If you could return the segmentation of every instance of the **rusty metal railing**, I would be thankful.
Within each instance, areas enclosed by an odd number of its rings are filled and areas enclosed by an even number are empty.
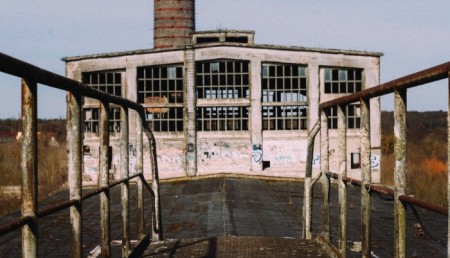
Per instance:
[[[157,241],[162,239],[161,215],[159,197],[159,183],[156,154],[156,142],[152,133],[145,123],[145,110],[140,104],[96,90],[84,84],[53,73],[7,55],[0,53],[0,72],[8,74],[21,78],[22,94],[22,120],[23,133],[21,162],[22,184],[22,214],[20,218],[0,226],[0,236],[21,228],[22,232],[22,257],[37,257],[39,244],[38,233],[38,220],[46,216],[65,209],[70,209],[70,222],[72,230],[71,257],[82,257],[82,202],[96,195],[100,195],[101,257],[110,257],[111,252],[110,219],[110,188],[121,185],[122,225],[122,257],[135,256],[138,250],[149,243],[150,239]],[[37,151],[37,91],[38,83],[62,90],[67,91],[67,131],[69,200],[42,210],[38,208]],[[82,191],[82,97],[88,97],[99,100],[101,104],[100,133],[99,189],[83,196]],[[118,104],[121,108],[120,154],[121,158],[121,179],[113,183],[109,183],[108,158],[109,134],[108,126],[109,120],[109,103]],[[140,241],[135,249],[131,250],[130,239],[129,184],[131,179],[137,179],[137,215],[136,219],[137,233]],[[128,145],[129,137],[129,125],[128,114],[130,108],[138,113],[136,139],[137,152],[136,173],[130,176],[129,169]],[[144,132],[149,141],[152,172],[152,182],[150,187],[144,177],[143,168],[143,136]],[[152,200],[152,229],[151,236],[144,231],[144,187],[151,192]]]
[[[368,190],[385,194],[394,197],[395,257],[406,257],[406,204],[421,207],[448,217],[448,232],[447,246],[450,247],[450,220],[448,216],[450,207],[439,207],[406,195],[406,143],[407,89],[450,77],[450,61],[437,66],[346,96],[329,101],[320,104],[320,120],[311,131],[308,138],[308,146],[312,146],[319,131],[321,132],[321,176],[323,201],[322,210],[322,230],[329,241],[330,235],[329,207],[330,203],[330,178],[337,179],[339,200],[339,240],[338,249],[342,256],[346,257],[346,247],[347,237],[346,232],[347,210],[347,183],[361,186],[361,203],[362,257],[371,257],[371,197]],[[394,92],[395,100],[394,120],[395,146],[394,190],[380,185],[372,185],[370,159],[371,153],[370,130],[370,99]],[[346,138],[347,127],[346,123],[347,119],[345,114],[346,106],[355,102],[360,102],[361,108],[361,129],[360,133],[361,143],[361,180],[352,179],[347,177]],[[329,168],[329,146],[326,108],[337,107],[338,113],[338,173],[330,173]],[[307,167],[305,177],[304,224],[303,237],[310,239],[312,235],[311,221],[312,217],[312,197],[311,190],[315,182],[311,181],[313,147],[310,147],[307,154]],[[450,172],[450,130],[448,136],[448,163]],[[449,172],[448,191],[448,199],[450,204],[450,174]],[[449,102],[448,122],[450,125],[450,93]],[[450,257],[450,249],[447,249],[448,257]],[[449,93],[450,91],[450,78],[449,80]]]

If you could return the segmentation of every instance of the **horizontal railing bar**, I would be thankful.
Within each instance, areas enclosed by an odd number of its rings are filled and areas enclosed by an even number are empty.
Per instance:
[[[447,208],[441,207],[413,197],[405,195],[400,195],[399,199],[404,202],[415,206],[420,207],[439,214],[446,216],[449,214]],[[384,194],[390,196],[394,197],[394,190],[391,189],[385,186],[379,185],[369,184],[365,184],[365,188],[372,191]],[[343,181],[352,184],[350,185],[361,187],[361,181],[347,177],[342,179]],[[338,174],[332,172],[328,172],[327,175],[335,179],[339,179]]]
[[[68,201],[60,202],[44,209],[38,212],[37,215],[38,218],[42,218],[65,209],[66,209],[79,203],[81,201],[74,200],[70,200]],[[13,231],[30,222],[31,217],[27,216],[12,221],[6,224],[0,228],[0,236],[8,233]],[[126,181],[139,177],[142,181],[143,175],[142,173],[138,173],[131,176],[127,179],[126,178],[115,182],[107,187],[103,187],[82,196],[81,200],[85,200],[101,193]],[[148,185],[148,182],[143,183]],[[150,188],[151,194],[152,192]]]
[[[33,220],[31,216],[25,216],[7,223],[0,227],[0,236],[2,236],[15,230],[29,223]]]
[[[357,92],[350,95],[345,96],[321,103],[320,106],[321,109],[335,106],[340,105],[344,105],[359,101],[362,98],[368,99],[391,93],[397,90],[401,90],[436,81],[446,78],[448,78],[450,70],[450,62],[447,62],[412,74],[391,81],[386,83]]]
[[[108,94],[104,92],[100,91],[80,82],[73,80],[38,67],[0,52],[0,71],[17,77],[24,78],[34,81],[37,83],[46,85],[55,88],[71,92],[75,92],[81,95],[92,98],[105,101],[136,110],[138,112],[144,112],[144,108],[140,104],[124,98]]]

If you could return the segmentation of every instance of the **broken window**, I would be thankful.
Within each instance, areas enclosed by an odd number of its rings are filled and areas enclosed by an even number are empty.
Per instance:
[[[356,104],[352,104],[348,105],[346,110],[347,114],[347,128],[352,129],[360,128],[360,117],[361,113],[360,104],[358,103]]]
[[[82,73],[82,79],[83,83],[91,87],[103,92],[114,95],[118,96],[122,96],[122,71],[97,71],[95,72],[88,72]],[[83,113],[84,117],[84,131],[87,133],[99,133],[99,121],[100,109],[97,107],[93,108],[85,108]],[[120,132],[120,109],[116,106],[115,108],[113,104],[110,108],[109,119],[109,132],[113,133],[116,132]]]
[[[84,132],[87,133],[94,133],[98,134],[99,132],[99,125],[100,109],[98,108],[84,108],[83,110],[84,126]],[[120,132],[121,127],[120,114],[120,108],[114,107],[115,108],[110,108],[109,117],[109,132],[112,133]]]
[[[217,60],[215,61],[205,61],[196,63],[196,90],[197,98],[204,99],[214,99],[245,98],[249,98],[249,61],[223,60]]]
[[[360,128],[360,115],[361,113],[360,108],[360,104],[358,103],[354,103],[346,106],[347,128],[350,129],[355,129]],[[328,129],[337,129],[338,127],[338,122],[337,107],[326,108],[325,112],[327,116],[328,122]]]
[[[307,79],[306,66],[294,64],[288,64],[268,63],[261,66],[261,72],[262,104],[263,130],[307,130]]]
[[[329,94],[354,93],[362,90],[362,86],[363,84],[362,75],[363,69],[356,69],[334,68],[325,68],[324,71],[324,93]]]
[[[106,71],[104,72],[86,72],[82,74],[82,79],[83,83],[98,90],[114,95],[118,96],[122,96],[122,86],[121,71]]]
[[[197,107],[197,131],[244,131],[248,130],[248,121],[249,113],[248,115],[249,107]]]
[[[143,104],[146,109],[146,120],[152,130],[159,132],[174,132],[183,131],[183,107],[184,103],[183,94],[183,67],[180,63],[175,65],[140,67],[137,68],[138,86],[137,92],[138,98],[138,102]]]

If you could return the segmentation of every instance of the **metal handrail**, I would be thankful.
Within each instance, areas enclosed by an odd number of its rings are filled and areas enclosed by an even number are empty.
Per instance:
[[[149,237],[144,231],[143,184],[151,194],[153,203],[152,208],[152,240],[162,240],[162,234],[159,198],[159,178],[157,169],[156,148],[156,142],[153,134],[145,122],[145,110],[143,106],[127,99],[102,92],[80,82],[66,78],[0,52],[0,72],[22,78],[22,117],[24,136],[22,151],[22,165],[23,189],[27,196],[23,198],[22,209],[22,216],[0,227],[0,236],[18,229],[22,227],[22,257],[37,257],[38,233],[37,223],[38,219],[62,210],[70,208],[70,216],[72,227],[72,257],[81,257],[82,250],[81,239],[81,204],[84,200],[100,194],[101,201],[102,257],[110,256],[109,225],[109,189],[118,185],[122,185],[122,224],[123,228],[122,251],[122,256],[136,256],[136,250],[130,250],[129,236],[128,203],[129,183],[131,179],[137,178],[138,198],[137,227],[140,240],[138,244],[139,249],[149,244]],[[137,173],[122,175],[122,179],[110,184],[105,170],[105,152],[101,151],[100,164],[99,189],[84,195],[81,194],[81,108],[81,97],[89,97],[100,101],[102,111],[107,114],[109,107],[109,102],[120,106],[125,117],[122,122],[121,143],[128,143],[128,108],[136,111],[138,115],[137,138]],[[68,129],[69,161],[69,180],[70,200],[57,203],[41,211],[38,210],[37,195],[37,173],[36,163],[37,155],[36,140],[37,100],[36,96],[38,83],[68,92],[68,115],[67,119]],[[151,149],[150,154],[152,173],[152,184],[149,188],[143,173],[143,146],[142,137],[144,133],[148,139]],[[100,141],[101,147],[109,145],[109,133],[107,124],[110,117],[102,113]],[[128,151],[121,149],[121,154],[126,161],[126,171],[128,171]],[[122,144],[127,148],[129,144]]]
[[[364,186],[361,190],[361,200],[362,246],[362,257],[370,257],[371,253],[370,239],[371,201],[369,190],[385,194],[394,197],[394,211],[396,215],[395,228],[395,257],[406,257],[406,209],[404,203],[420,207],[448,217],[448,248],[450,248],[450,226],[449,207],[440,207],[412,197],[405,194],[406,176],[406,89],[448,78],[450,87],[450,61],[436,66],[355,93],[324,102],[319,105],[320,115],[321,147],[328,150],[329,146],[326,109],[333,107],[338,108],[338,136],[339,140],[338,153],[338,161],[339,173],[331,173],[328,168],[329,156],[328,151],[321,152],[321,165],[321,174],[323,196],[322,219],[323,232],[329,237],[330,233],[329,210],[330,178],[338,179],[339,195],[339,250],[342,256],[346,257],[346,222],[347,218],[346,211],[347,196],[346,184],[349,183]],[[395,93],[395,109],[394,113],[395,119],[396,149],[395,180],[395,190],[379,185],[371,184],[370,163],[371,148],[370,137],[370,99],[382,96],[391,93]],[[347,105],[360,101],[361,112],[361,180],[347,178],[346,137],[346,115],[344,111]],[[311,184],[311,172],[305,175],[305,199],[304,204],[307,210],[312,205]],[[311,237],[311,211],[304,211],[305,216],[304,227],[305,237]],[[317,130],[312,130],[308,139],[308,145],[314,145]],[[312,163],[308,157],[312,156],[313,150],[308,149],[307,162]],[[449,98],[448,124],[450,124],[450,96]],[[450,151],[450,130],[448,134]],[[450,190],[450,180],[448,188]],[[307,196],[306,189],[309,191]]]

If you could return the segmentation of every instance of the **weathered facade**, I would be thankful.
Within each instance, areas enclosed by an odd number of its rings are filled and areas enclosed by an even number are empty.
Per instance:
[[[378,85],[381,53],[372,52],[266,45],[254,44],[254,31],[219,31],[191,32],[188,44],[142,50],[65,58],[67,76],[101,90],[136,101],[148,108],[146,118],[157,138],[158,164],[161,178],[196,176],[221,173],[299,178],[304,176],[308,133],[319,118],[318,103]],[[84,139],[86,180],[95,180],[96,169],[98,162],[98,133],[99,103],[85,98],[84,107],[85,130]],[[348,176],[359,178],[359,103],[348,107]],[[372,178],[375,182],[379,180],[380,142],[380,104],[378,99],[371,101]],[[113,174],[118,162],[118,155],[114,155],[119,148],[120,110],[112,107],[110,128],[112,153],[111,167]],[[337,156],[333,153],[337,146],[337,110],[329,110],[330,158],[330,169],[337,172]],[[131,160],[130,168],[133,173],[133,163],[135,131],[131,130],[130,153]],[[320,149],[320,139],[316,139],[315,170],[319,171]],[[136,122],[135,114],[130,114],[130,122],[133,126]],[[151,163],[147,160],[147,172]],[[171,45],[167,42],[160,45]]]

